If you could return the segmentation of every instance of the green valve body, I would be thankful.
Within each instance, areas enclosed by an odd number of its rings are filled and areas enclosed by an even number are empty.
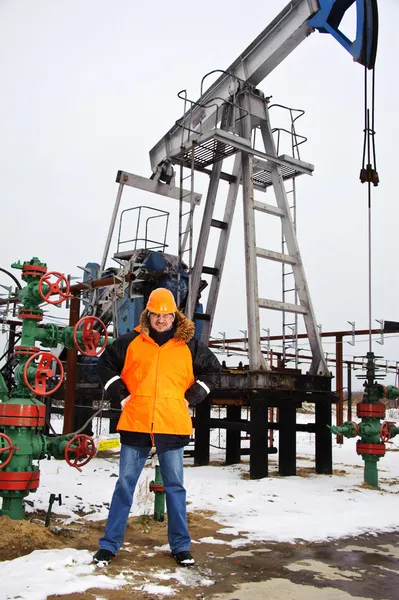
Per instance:
[[[374,488],[378,488],[378,475],[377,464],[381,456],[385,455],[385,443],[399,433],[399,429],[392,423],[386,422],[381,424],[381,419],[385,419],[385,405],[380,401],[384,396],[399,397],[399,390],[391,386],[385,387],[375,381],[375,356],[370,351],[367,355],[367,372],[365,384],[365,391],[362,401],[357,404],[357,416],[362,419],[360,423],[346,422],[339,426],[330,427],[333,434],[341,434],[348,438],[359,436],[356,447],[357,453],[361,455],[364,461],[364,483]]]
[[[14,347],[14,355],[18,362],[14,372],[15,387],[10,391],[0,373],[0,496],[2,500],[0,516],[7,515],[12,519],[20,520],[25,518],[24,499],[31,492],[35,492],[39,485],[40,473],[39,466],[33,464],[33,461],[51,457],[62,459],[69,441],[74,438],[74,434],[63,436],[51,437],[43,435],[46,416],[46,405],[38,399],[35,391],[41,395],[47,395],[52,392],[46,392],[46,381],[53,373],[51,362],[40,360],[38,366],[31,358],[40,351],[35,342],[39,342],[45,347],[56,347],[60,342],[70,348],[74,347],[72,338],[73,328],[69,327],[62,329],[52,324],[38,327],[44,315],[39,306],[44,301],[39,291],[39,285],[44,295],[49,293],[51,286],[39,281],[47,272],[47,266],[35,257],[29,261],[15,263],[11,266],[22,270],[22,279],[27,285],[17,292],[18,297],[21,302],[18,315],[22,322],[22,331],[20,345]],[[28,361],[31,363],[25,368]]]
[[[155,480],[151,481],[149,487],[150,491],[154,492],[155,496],[154,503],[154,520],[160,522],[164,522],[165,508],[165,495],[162,477],[160,467],[159,465],[155,465]]]

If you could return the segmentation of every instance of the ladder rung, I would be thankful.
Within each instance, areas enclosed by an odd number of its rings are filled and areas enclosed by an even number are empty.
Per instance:
[[[200,313],[194,312],[193,319],[208,321],[210,321],[210,315],[205,313]]]
[[[285,216],[283,210],[276,206],[266,204],[258,201],[254,201],[254,210],[281,217]]]
[[[226,222],[214,219],[212,219],[211,222],[211,226],[217,228],[225,230],[228,228],[228,223]]]
[[[219,270],[218,268],[203,266],[202,271],[203,274],[218,275],[219,275]]]
[[[290,288],[292,289],[288,289],[284,290],[284,293],[287,293],[296,291],[296,288]]]
[[[288,255],[273,251],[260,248],[256,247],[256,255],[257,257],[271,260],[288,264],[296,264],[296,259]]]
[[[286,312],[291,312],[301,314],[307,314],[308,311],[303,307],[299,305],[288,303],[283,303],[283,302],[264,299],[258,298],[258,304],[260,308],[264,308]]]
[[[291,271],[283,273],[284,278],[285,277],[289,276],[294,275],[293,271]]]

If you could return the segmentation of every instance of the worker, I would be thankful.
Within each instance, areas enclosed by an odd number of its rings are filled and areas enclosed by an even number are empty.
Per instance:
[[[172,292],[165,288],[157,288],[150,294],[146,308],[141,314],[140,323],[134,330],[120,337],[105,349],[98,362],[98,374],[113,405],[120,402],[122,410],[117,427],[120,434],[121,444],[119,475],[113,495],[104,534],[99,541],[99,549],[93,557],[94,562],[108,564],[120,548],[122,544],[136,485],[150,451],[156,447],[166,496],[168,520],[168,538],[172,555],[180,566],[190,566],[195,563],[190,551],[190,537],[187,525],[186,510],[186,493],[183,480],[183,453],[192,433],[192,422],[188,406],[194,406],[205,399],[216,383],[220,370],[220,363],[206,345],[194,338],[194,323],[178,310]]]

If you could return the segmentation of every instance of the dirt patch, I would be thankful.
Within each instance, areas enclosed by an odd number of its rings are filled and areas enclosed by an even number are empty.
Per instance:
[[[107,568],[96,567],[100,573],[113,578],[123,575],[127,577],[128,583],[119,589],[91,589],[84,592],[48,596],[47,600],[125,600],[130,597],[139,600],[156,600],[162,597],[154,586],[171,586],[174,591],[173,600],[209,600],[217,594],[232,593],[239,585],[251,582],[260,582],[279,577],[290,581],[320,588],[320,597],[323,597],[323,587],[329,585],[344,589],[351,585],[354,599],[370,588],[369,596],[377,600],[392,600],[397,597],[396,591],[399,584],[396,562],[391,556],[383,557],[381,550],[371,556],[374,571],[366,577],[363,553],[344,552],[348,541],[317,543],[308,543],[298,539],[295,543],[257,542],[236,548],[231,546],[231,541],[238,538],[245,543],[245,533],[240,533],[236,536],[223,534],[218,531],[224,526],[214,520],[212,511],[190,512],[188,516],[190,530],[193,540],[192,551],[197,563],[193,569],[178,569],[168,550],[158,548],[167,544],[167,523],[158,523],[148,516],[130,518],[123,547]],[[98,538],[103,534],[105,522],[80,520],[70,524],[63,524],[61,518],[53,519],[50,528],[44,528],[44,513],[36,513],[27,521],[14,521],[5,516],[0,519],[1,537],[0,560],[7,560],[28,554],[34,549],[66,548],[87,549],[94,552],[98,546]],[[349,565],[362,575],[360,584],[356,575],[353,581],[327,581],[318,573],[313,574],[306,570],[293,571],[286,568],[291,564],[303,565],[313,559],[347,569]],[[393,533],[376,537],[364,536],[356,539],[357,544],[382,548],[387,544],[399,546],[399,534]],[[375,564],[381,561],[381,571]],[[281,595],[281,600],[292,596]],[[159,574],[167,577],[159,580]],[[184,582],[185,573],[189,579]]]
[[[0,517],[0,561],[10,560],[30,553],[34,550],[40,549],[63,548],[63,544],[53,532],[43,526],[45,524],[40,524],[30,521],[17,521],[10,519],[7,515]]]

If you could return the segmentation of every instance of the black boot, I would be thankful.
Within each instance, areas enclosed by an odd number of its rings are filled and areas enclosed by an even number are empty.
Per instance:
[[[107,549],[99,549],[95,554],[93,557],[93,562],[97,564],[101,563],[105,566],[109,564],[109,563],[115,555],[114,553]]]
[[[177,563],[181,566],[187,567],[189,566],[193,566],[195,563],[194,559],[189,551],[180,551],[182,552],[172,553],[172,554]]]

